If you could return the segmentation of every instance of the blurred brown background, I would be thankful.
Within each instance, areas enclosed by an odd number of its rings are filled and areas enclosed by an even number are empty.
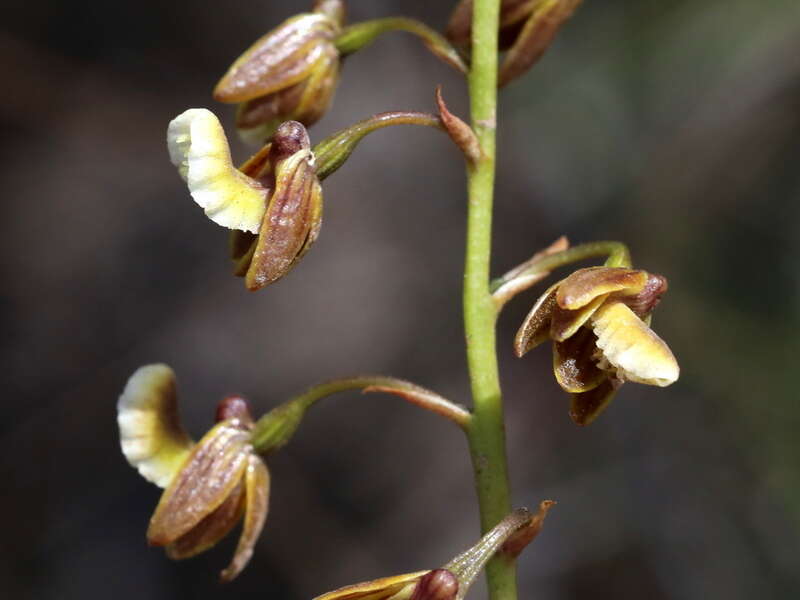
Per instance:
[[[223,590],[215,578],[230,556],[233,541],[180,565],[145,545],[143,532],[160,493],[126,464],[118,449],[114,403],[127,378],[138,365],[164,360],[178,371],[183,414],[195,436],[209,427],[216,402],[228,391],[246,394],[260,413],[315,381],[362,372],[385,373],[417,381],[463,403],[468,402],[459,299],[464,225],[464,184],[462,162],[445,137],[427,129],[399,128],[372,135],[325,187],[326,221],[316,247],[285,281],[254,295],[229,274],[225,232],[203,217],[168,161],[164,140],[167,121],[189,106],[212,107],[230,126],[233,110],[210,100],[210,89],[232,60],[258,36],[309,2],[11,2],[0,26],[0,178],[4,195],[2,323],[5,405],[0,434],[3,527],[0,539],[0,593],[4,598],[67,599],[281,598],[302,600],[347,583],[441,564],[478,536],[466,443],[455,428],[386,396],[341,395],[314,409],[292,444],[270,461],[273,478],[271,514],[252,563],[239,580]],[[680,382],[665,391],[628,384],[607,413],[587,430],[573,427],[543,349],[517,361],[509,348],[515,329],[537,292],[515,301],[498,325],[515,504],[532,506],[545,497],[559,500],[543,532],[520,562],[523,599],[598,598],[701,599],[797,598],[800,594],[800,410],[797,403],[800,306],[800,5],[794,0],[587,1],[537,68],[502,94],[494,272],[500,273],[563,233],[575,242],[619,238],[629,243],[637,266],[668,275],[671,287],[655,318],[655,328],[672,346],[683,368]],[[313,140],[372,113],[392,109],[432,109],[434,84],[442,83],[453,111],[466,114],[465,84],[409,36],[396,32],[348,60],[333,110],[312,132]],[[454,1],[353,0],[351,21],[403,13],[441,28]],[[237,160],[249,151],[235,144]]]

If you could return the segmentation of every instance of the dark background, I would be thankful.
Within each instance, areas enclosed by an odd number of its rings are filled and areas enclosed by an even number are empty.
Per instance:
[[[478,536],[467,446],[456,428],[387,396],[340,395],[315,408],[290,446],[270,460],[273,488],[270,517],[251,564],[238,581],[223,589],[215,583],[235,540],[193,560],[174,564],[144,542],[145,527],[160,493],[127,465],[118,448],[114,403],[128,376],[143,363],[167,361],[178,373],[184,419],[196,437],[209,427],[217,400],[230,391],[246,394],[259,414],[316,381],[367,371],[407,378],[468,404],[460,303],[465,203],[462,161],[446,139],[430,129],[398,128],[373,135],[325,186],[325,224],[316,247],[287,279],[254,295],[229,273],[225,231],[204,218],[168,161],[164,140],[167,121],[188,107],[209,106],[230,126],[233,110],[210,100],[211,86],[246,46],[307,2],[90,2],[6,2],[0,27],[0,182],[2,186],[2,359],[5,399],[0,431],[2,533],[0,537],[0,586],[2,597],[43,599],[308,598],[349,582],[440,565]],[[668,275],[671,287],[653,322],[681,362],[682,380],[665,390],[629,384],[595,425],[581,430],[569,422],[566,399],[553,380],[545,348],[517,361],[510,352],[513,333],[538,292],[517,299],[499,321],[499,342],[515,503],[530,506],[547,497],[559,500],[543,532],[519,563],[523,599],[599,598],[700,599],[796,598],[800,593],[800,411],[797,404],[800,241],[800,5],[794,0],[588,1],[535,70],[503,92],[499,115],[499,164],[493,264],[498,275],[563,233],[574,242],[618,238],[630,244],[636,266]],[[432,110],[434,84],[442,83],[453,111],[466,115],[466,88],[455,73],[426,54],[418,40],[396,32],[347,61],[333,110],[312,132],[313,140],[372,113],[392,109]],[[351,21],[402,13],[441,27],[454,1],[351,1]],[[249,152],[235,142],[237,161]]]

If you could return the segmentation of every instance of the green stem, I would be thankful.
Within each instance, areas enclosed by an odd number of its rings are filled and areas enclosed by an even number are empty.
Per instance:
[[[305,415],[306,411],[322,399],[337,393],[354,390],[360,390],[364,392],[381,392],[396,395],[417,406],[449,419],[464,429],[468,427],[472,417],[466,409],[429,390],[404,380],[383,376],[367,375],[329,381],[312,387],[275,408],[260,418],[255,424],[250,442],[258,453],[268,453],[280,448],[290,440]]]
[[[561,251],[534,257],[511,270],[503,276],[491,282],[490,287],[498,314],[506,303],[518,294],[528,289],[546,277],[554,269],[576,262],[598,256],[608,256],[604,266],[631,268],[630,252],[624,243],[613,241],[600,241],[583,244]]]
[[[313,149],[317,164],[317,175],[321,181],[341,167],[363,138],[368,134],[383,128],[398,125],[414,125],[432,127],[440,130],[444,129],[440,118],[432,114],[410,111],[397,111],[377,114],[360,121],[345,129],[335,133],[317,144]]]
[[[463,73],[467,73],[467,68],[464,62],[455,49],[439,32],[416,20],[404,17],[386,17],[354,24],[347,27],[336,37],[335,44],[340,53],[344,56],[354,53],[372,43],[377,37],[386,32],[393,31],[405,31],[418,37],[433,54]]]
[[[472,38],[472,66],[469,77],[472,124],[482,149],[483,158],[467,171],[469,194],[464,293],[463,301],[468,365],[474,405],[472,422],[467,430],[478,498],[482,532],[488,531],[508,514],[511,509],[505,442],[504,419],[496,353],[495,326],[495,308],[489,288],[493,192],[495,171],[495,154],[497,55],[500,0],[474,0]],[[491,600],[517,600],[515,564],[511,561],[495,558],[487,564],[487,581]]]

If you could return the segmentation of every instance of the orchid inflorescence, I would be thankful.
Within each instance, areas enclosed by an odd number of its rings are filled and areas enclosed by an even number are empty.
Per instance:
[[[186,110],[168,123],[168,153],[194,200],[215,224],[230,229],[230,256],[235,274],[254,292],[286,277],[319,237],[323,211],[322,182],[345,163],[365,136],[384,127],[405,124],[422,125],[446,132],[464,156],[469,178],[491,168],[493,125],[476,118],[472,127],[448,110],[439,87],[436,91],[437,114],[405,111],[378,113],[314,144],[307,130],[328,111],[341,75],[342,58],[364,48],[385,31],[401,30],[417,35],[434,55],[464,73],[473,73],[470,60],[478,51],[496,59],[498,50],[506,51],[496,83],[504,86],[535,64],[580,2],[576,0],[461,0],[454,8],[445,36],[413,19],[393,17],[346,25],[343,0],[316,0],[309,12],[292,17],[259,39],[236,60],[214,89],[215,100],[237,104],[236,127],[242,137],[261,146],[251,157],[235,167],[222,123],[211,111],[199,107]],[[189,558],[212,547],[242,521],[242,531],[233,559],[220,578],[230,582],[245,568],[266,521],[271,483],[266,458],[290,442],[308,410],[323,398],[348,389],[392,394],[456,423],[470,439],[477,482],[489,481],[487,494],[507,494],[507,481],[487,466],[505,470],[501,431],[486,432],[481,411],[479,366],[470,365],[475,406],[472,411],[416,384],[385,376],[360,376],[319,383],[254,420],[247,400],[235,395],[222,399],[209,432],[195,443],[180,424],[175,375],[166,364],[141,366],[130,378],[117,404],[122,453],[144,478],[165,490],[146,531],[150,545],[163,546],[171,559]],[[594,422],[625,381],[665,387],[678,379],[679,367],[667,344],[649,328],[653,311],[668,287],[665,277],[632,267],[628,248],[617,242],[596,242],[571,247],[564,237],[496,280],[484,283],[486,301],[479,308],[490,324],[507,302],[549,276],[557,268],[598,256],[607,256],[605,264],[579,269],[550,286],[538,299],[520,327],[512,348],[519,357],[546,341],[552,341],[554,376],[571,401],[569,414],[579,426]],[[544,501],[536,515],[522,509],[484,519],[485,535],[477,544],[441,567],[352,585],[323,595],[319,599],[461,600],[486,563],[507,565],[488,573],[493,598],[503,598],[495,585],[498,570],[508,570],[525,546],[535,538],[553,501]],[[494,15],[494,48],[473,44],[484,15]],[[488,447],[499,439],[501,452],[490,461]],[[466,322],[470,330],[473,304],[465,300]]]

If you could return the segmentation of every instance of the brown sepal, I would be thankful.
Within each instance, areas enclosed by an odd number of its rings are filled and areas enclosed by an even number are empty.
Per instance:
[[[580,426],[585,426],[590,424],[602,413],[612,400],[622,383],[621,381],[610,376],[597,387],[584,393],[571,394],[571,404],[569,413],[574,423]]]
[[[502,87],[525,72],[538,61],[552,42],[563,23],[571,16],[582,0],[545,0],[538,3],[511,47],[505,56],[499,70],[498,77],[498,86]]]
[[[227,499],[241,479],[247,464],[247,443],[249,436],[246,432],[227,421],[213,427],[194,448],[179,472],[170,485],[164,492],[149,525],[147,539],[151,545],[162,546],[172,543],[184,535],[215,510]]]

